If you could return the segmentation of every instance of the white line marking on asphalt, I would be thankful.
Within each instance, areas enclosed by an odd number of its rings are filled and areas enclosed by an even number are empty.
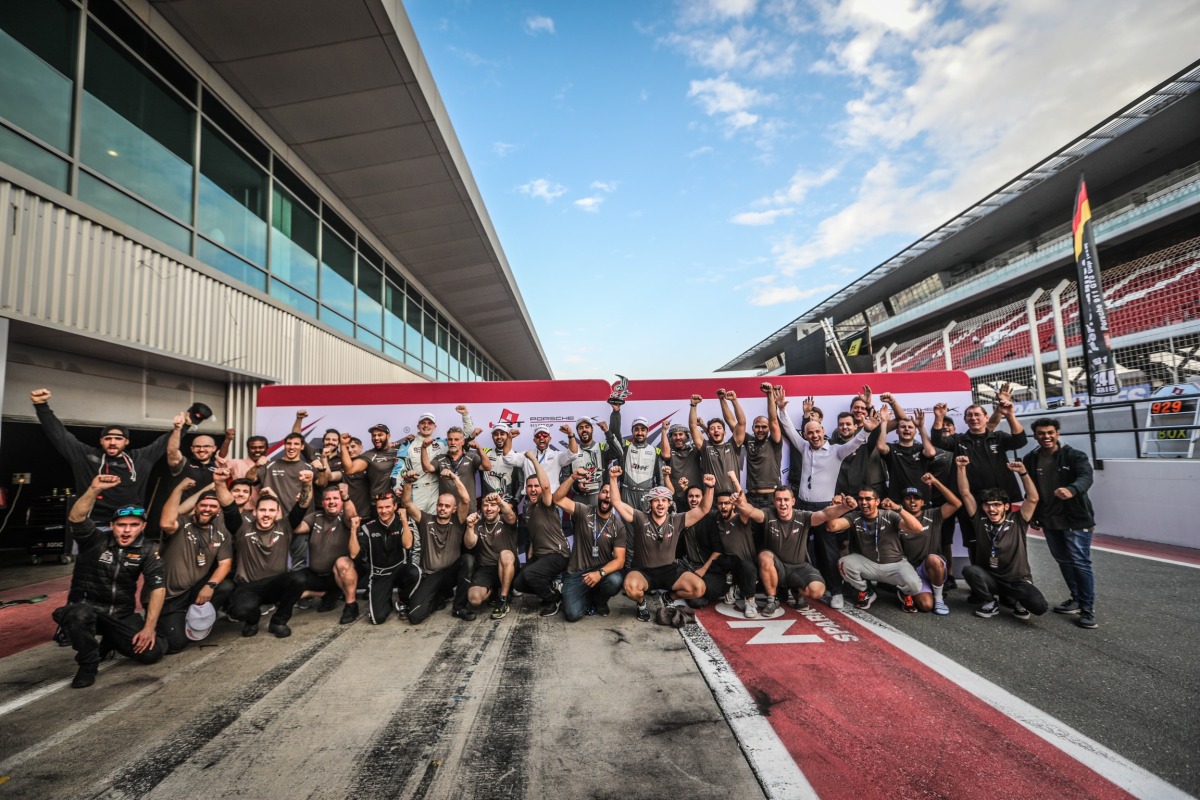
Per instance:
[[[870,614],[854,609],[847,609],[842,612],[858,621],[878,636],[980,699],[1100,775],[1136,797],[1151,800],[1190,800],[1191,796],[1067,725],[965,667]]]
[[[70,685],[72,679],[55,681],[20,697],[0,705],[0,718]],[[114,665],[110,662],[99,665],[98,674]]]
[[[1200,569],[1200,564],[1183,561],[1157,556],[1153,556],[1116,548],[1094,545],[1093,543],[1091,550],[1133,557],[1153,561],[1197,569]],[[1030,535],[1036,538],[1044,540],[1044,536],[1031,532]]]
[[[701,623],[685,625],[680,632],[767,797],[791,800],[818,800],[818,796],[775,731],[759,710],[749,693]]]
[[[188,675],[201,665],[220,654],[222,650],[218,649],[198,659],[185,667],[171,671],[155,682],[134,693],[124,696],[120,701],[96,712],[63,729],[56,734],[14,755],[0,763],[0,774],[8,774],[16,767],[50,748],[66,741],[78,734],[90,729],[101,720],[134,704],[146,696],[160,689],[165,685]],[[68,685],[70,681],[60,681],[21,699],[31,702],[55,689]]]

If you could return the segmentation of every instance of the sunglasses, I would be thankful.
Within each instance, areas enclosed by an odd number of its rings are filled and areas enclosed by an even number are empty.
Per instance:
[[[124,517],[131,517],[145,518],[147,513],[145,508],[136,506],[127,506],[119,509],[115,512],[113,519]]]

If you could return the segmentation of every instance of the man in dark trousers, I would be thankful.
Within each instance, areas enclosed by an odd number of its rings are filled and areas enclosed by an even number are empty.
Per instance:
[[[1040,418],[1033,423],[1033,433],[1039,447],[1024,456],[1023,461],[1039,490],[1039,499],[1033,515],[1033,523],[1042,529],[1051,553],[1058,564],[1071,595],[1069,599],[1053,608],[1056,613],[1078,615],[1076,624],[1084,628],[1097,628],[1094,610],[1095,592],[1091,553],[1092,530],[1095,524],[1093,508],[1087,493],[1093,482],[1093,468],[1085,453],[1059,441],[1059,420],[1052,418]]]
[[[101,474],[94,477],[68,513],[69,528],[79,548],[67,604],[53,613],[75,650],[78,670],[71,684],[72,688],[84,688],[94,684],[98,666],[107,653],[114,650],[131,659],[149,664],[159,661],[166,652],[166,642],[156,635],[156,625],[166,597],[165,569],[154,544],[145,537],[146,511],[141,507],[130,506],[117,509],[110,516],[112,531],[102,531],[90,517],[98,497],[116,488],[121,478],[115,475]],[[138,578],[144,579],[148,595],[145,620],[135,610]]]
[[[90,512],[101,525],[107,526],[116,510],[124,506],[144,504],[150,474],[154,466],[166,453],[169,447],[179,448],[181,433],[188,424],[187,412],[181,412],[175,417],[173,430],[163,434],[147,447],[129,450],[129,431],[126,426],[117,424],[105,426],[101,432],[99,447],[84,443],[69,433],[48,405],[52,395],[49,389],[41,388],[32,391],[30,395],[36,414],[53,446],[71,465],[76,493],[82,495],[97,474],[115,475],[119,481],[106,483],[103,494],[95,498]]]

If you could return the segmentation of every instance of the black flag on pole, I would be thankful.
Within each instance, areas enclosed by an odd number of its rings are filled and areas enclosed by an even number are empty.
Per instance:
[[[1120,389],[1117,382],[1115,357],[1112,352],[1107,314],[1100,277],[1100,268],[1093,233],[1090,208],[1085,181],[1081,173],[1076,196],[1072,226],[1078,285],[1078,307],[1084,359],[1090,395],[1096,397],[1116,395]]]

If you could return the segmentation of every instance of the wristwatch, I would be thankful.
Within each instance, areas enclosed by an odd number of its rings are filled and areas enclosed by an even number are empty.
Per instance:
[[[218,584],[214,582],[210,581],[206,583],[206,586],[210,588],[215,590],[218,586]]]
[[[601,579],[605,578],[607,574],[605,570],[602,568],[598,570]]]

